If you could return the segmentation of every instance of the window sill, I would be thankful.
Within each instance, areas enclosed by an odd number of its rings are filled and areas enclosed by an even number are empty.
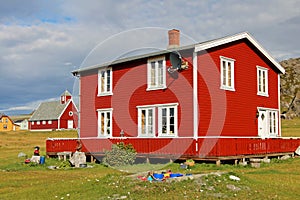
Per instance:
[[[223,86],[221,86],[220,89],[234,92],[236,91],[235,88]]]
[[[167,88],[166,86],[163,86],[159,87],[149,87],[145,90],[148,91],[159,90],[163,90]]]
[[[101,93],[97,95],[97,97],[108,96],[112,96],[114,94],[112,93]]]
[[[268,97],[270,96],[266,93],[260,93],[258,91],[257,95],[259,96]]]

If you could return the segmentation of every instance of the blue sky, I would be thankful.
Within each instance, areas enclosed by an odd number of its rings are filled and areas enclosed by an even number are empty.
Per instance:
[[[280,0],[250,1],[227,0],[211,1],[182,1],[178,0],[162,1],[152,1],[132,0],[128,1],[68,0],[64,1],[56,0],[49,1],[43,0],[11,0],[1,2],[0,13],[0,92],[0,112],[10,115],[29,113],[38,106],[40,102],[57,99],[59,95],[67,89],[72,93],[76,93],[76,80],[70,72],[85,65],[95,64],[120,57],[144,49],[163,48],[167,46],[166,31],[173,28],[179,29],[184,37],[182,43],[201,42],[245,31],[253,35],[259,42],[266,49],[279,61],[284,59],[300,57],[300,0],[294,0],[284,1]]]

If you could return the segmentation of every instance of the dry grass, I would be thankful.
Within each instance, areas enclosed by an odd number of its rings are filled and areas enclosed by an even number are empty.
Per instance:
[[[201,180],[189,180],[180,182],[164,183],[154,183],[144,182],[127,177],[124,173],[94,163],[93,168],[79,169],[69,169],[49,170],[46,166],[53,165],[59,165],[60,161],[53,159],[46,159],[46,165],[30,166],[24,164],[24,158],[18,158],[18,155],[21,151],[30,156],[33,154],[33,148],[37,145],[41,147],[41,154],[45,155],[45,140],[49,137],[53,138],[57,137],[76,138],[78,133],[74,131],[40,132],[33,132],[21,131],[19,132],[0,132],[0,199],[109,199],[116,199],[122,196],[127,196],[127,199],[212,199],[220,198],[227,199],[295,199],[299,198],[298,194],[300,190],[300,158],[290,159],[286,161],[273,160],[271,164],[265,164],[259,169],[229,165],[222,165],[218,167],[212,164],[198,164],[189,172],[194,174],[203,173],[214,171],[220,171],[235,175],[241,178],[241,182],[233,182],[228,179],[228,175],[216,176],[209,176]],[[300,136],[300,120],[296,119],[291,121],[283,120],[282,125],[282,136]],[[186,173],[184,170],[180,169],[179,164],[172,164],[167,167],[175,171]],[[234,185],[242,190],[237,191],[232,191],[227,188],[228,185]],[[148,169],[152,166],[144,166]],[[134,167],[131,169],[138,171]]]

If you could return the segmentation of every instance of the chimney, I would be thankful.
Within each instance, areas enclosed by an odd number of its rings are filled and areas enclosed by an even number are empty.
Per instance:
[[[180,45],[180,31],[176,29],[173,29],[168,31],[169,42],[168,49],[175,48],[179,47]]]

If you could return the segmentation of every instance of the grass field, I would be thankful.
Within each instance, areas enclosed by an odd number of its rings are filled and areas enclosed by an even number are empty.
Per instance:
[[[180,168],[179,163],[174,163],[167,165],[159,165],[167,169],[171,169],[173,172],[199,174],[208,174],[192,180],[186,180],[175,182],[153,182],[141,181],[137,179],[137,175],[130,176],[130,174],[109,168],[99,164],[90,164],[91,168],[83,168],[77,169],[65,167],[55,170],[51,170],[46,167],[51,166],[65,166],[65,163],[54,159],[46,159],[45,165],[29,165],[24,164],[24,157],[18,158],[18,153],[23,152],[30,157],[33,153],[33,147],[37,145],[41,147],[40,154],[45,155],[45,140],[49,137],[76,137],[77,133],[73,131],[41,132],[33,132],[22,131],[18,132],[0,132],[0,199],[118,199],[194,199],[299,199],[300,183],[300,158],[294,158],[283,161],[275,159],[269,164],[262,164],[261,168],[256,168],[228,165],[217,166],[213,164],[197,164],[189,171]],[[282,135],[290,137],[293,136],[300,136],[300,120],[297,119],[289,121],[286,120],[282,121]],[[125,168],[131,171],[146,171],[150,169],[155,169],[157,166],[146,164],[142,164]],[[240,178],[240,182],[229,179],[230,175],[234,175]],[[209,174],[213,172],[217,172],[221,174]]]

